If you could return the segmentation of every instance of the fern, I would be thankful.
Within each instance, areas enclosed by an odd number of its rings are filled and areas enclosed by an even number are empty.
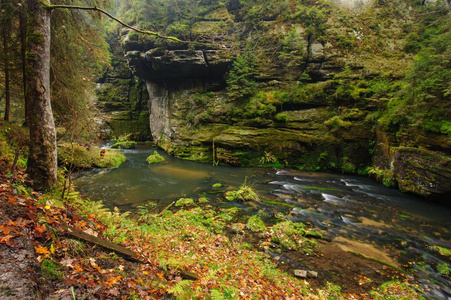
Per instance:
[[[211,300],[224,300],[225,298],[223,296],[222,292],[216,289],[212,289],[214,290],[211,290],[211,296],[210,294]]]
[[[167,291],[171,294],[172,294],[177,297],[181,297],[186,296],[185,293],[189,291],[190,292],[191,292],[191,288],[190,288],[192,281],[190,280],[183,280],[179,282],[174,286]]]

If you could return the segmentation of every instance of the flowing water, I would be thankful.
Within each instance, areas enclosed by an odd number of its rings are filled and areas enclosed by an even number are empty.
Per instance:
[[[181,160],[160,152],[168,161],[162,164],[148,165],[146,159],[156,148],[143,147],[131,150],[122,150],[128,160],[119,168],[107,170],[96,170],[83,173],[74,181],[80,191],[94,200],[103,200],[106,206],[128,210],[151,201],[162,207],[181,197],[195,197],[202,193],[208,197],[213,205],[224,205],[213,192],[212,185],[220,182],[227,190],[236,189],[246,181],[262,198],[283,204],[263,203],[258,209],[271,214],[282,212],[292,221],[300,221],[312,224],[315,228],[323,230],[329,238],[341,245],[345,250],[360,253],[400,267],[409,267],[424,289],[428,298],[451,299],[451,283],[448,277],[439,274],[437,266],[447,264],[443,256],[438,255],[433,246],[451,248],[451,209],[403,194],[395,190],[386,188],[382,185],[368,178],[346,175],[302,172],[294,170],[218,167]],[[230,205],[241,205],[238,203],[226,203]]]

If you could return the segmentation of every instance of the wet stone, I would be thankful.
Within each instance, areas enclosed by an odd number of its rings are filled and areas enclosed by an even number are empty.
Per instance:
[[[308,277],[315,278],[319,277],[318,276],[318,272],[314,271],[307,271],[307,273]]]
[[[301,278],[306,278],[307,276],[307,271],[303,270],[294,270],[294,275]]]

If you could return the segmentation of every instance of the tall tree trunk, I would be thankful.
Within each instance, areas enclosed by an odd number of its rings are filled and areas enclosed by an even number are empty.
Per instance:
[[[21,51],[22,73],[23,87],[23,91],[24,99],[26,100],[27,71],[26,70],[26,56],[27,24],[27,17],[25,3],[22,3],[22,5],[19,9],[19,27],[20,37]],[[25,121],[24,125],[28,127],[28,105],[30,104],[25,101]]]
[[[9,47],[9,43],[11,27],[11,16],[6,16],[3,23],[2,33],[4,54],[3,55],[4,65],[5,87],[5,109],[4,120],[10,121],[10,76]],[[7,1],[4,2],[5,7],[4,11],[9,12],[10,10],[10,3]]]
[[[29,104],[29,109],[28,124],[30,131],[30,154],[28,160],[27,172],[32,180],[36,189],[48,189],[54,187],[56,183],[57,166],[56,137],[55,126],[51,107],[50,92],[50,11],[43,7],[40,0],[27,0],[28,7],[29,29],[27,40],[27,83],[26,100]]]

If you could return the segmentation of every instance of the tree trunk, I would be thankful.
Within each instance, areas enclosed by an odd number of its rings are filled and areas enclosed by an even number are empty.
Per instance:
[[[26,61],[26,57],[27,25],[27,18],[25,3],[22,3],[22,5],[19,9],[19,30],[20,34],[21,54],[22,69],[23,91],[23,96],[26,101],[26,88],[27,78]],[[26,107],[30,104],[25,101],[25,119],[24,126],[28,126],[28,107]]]
[[[2,33],[4,54],[3,55],[4,65],[5,87],[5,109],[4,120],[10,121],[10,105],[11,101],[10,96],[10,69],[9,64],[10,66],[9,57],[9,42],[11,27],[11,16],[6,16],[3,23]],[[9,5],[11,4],[6,1],[4,3],[6,12],[10,12]]]
[[[50,11],[44,8],[39,0],[27,0],[28,7],[29,29],[27,40],[27,82],[26,101],[29,105],[28,125],[30,130],[30,154],[28,160],[27,172],[33,182],[33,186],[38,189],[48,189],[54,187],[56,183],[57,166],[56,137],[55,126],[51,107],[50,92]]]

